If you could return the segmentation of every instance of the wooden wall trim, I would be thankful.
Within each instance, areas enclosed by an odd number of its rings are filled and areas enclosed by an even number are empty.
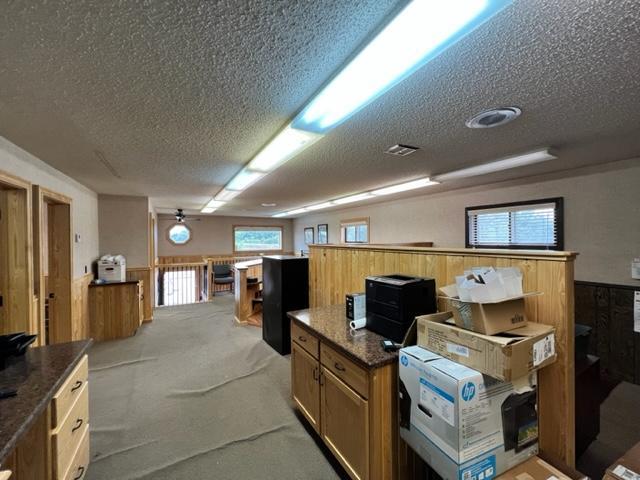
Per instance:
[[[576,252],[566,251],[532,250],[494,249],[478,249],[456,248],[405,246],[382,244],[314,244],[309,246],[311,250],[315,248],[334,249],[352,249],[383,252],[390,251],[410,253],[426,253],[434,255],[459,255],[481,257],[491,257],[514,258],[537,259],[553,261],[569,261],[575,258],[579,254]]]
[[[544,294],[524,301],[527,315],[531,321],[553,325],[556,329],[556,346],[558,357],[556,362],[539,372],[540,449],[570,465],[574,465],[575,422],[574,413],[574,302],[573,253],[555,252],[543,255],[510,251],[490,252],[462,249],[405,249],[397,247],[380,248],[376,247],[363,248],[359,246],[341,247],[316,245],[310,249],[310,307],[318,307],[345,303],[345,293],[363,291],[364,279],[367,275],[398,273],[435,278],[438,286],[455,283],[455,276],[474,266],[517,267],[522,271],[525,291],[540,291]]]

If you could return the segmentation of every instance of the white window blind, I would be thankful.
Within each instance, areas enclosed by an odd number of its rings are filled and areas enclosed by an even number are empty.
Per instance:
[[[345,220],[341,221],[341,235],[343,243],[368,243],[369,233],[368,229],[369,227],[369,218],[363,218],[361,219]]]
[[[467,247],[504,248],[563,249],[562,240],[562,199],[551,199],[538,202],[526,202],[485,207],[473,207],[467,208]]]

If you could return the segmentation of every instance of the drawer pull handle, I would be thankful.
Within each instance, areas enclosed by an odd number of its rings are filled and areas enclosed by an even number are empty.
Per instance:
[[[83,419],[77,419],[76,421],[76,425],[71,431],[72,433],[79,429],[83,424]]]
[[[77,472],[78,470],[78,474],[73,478],[73,480],[77,480],[81,479],[84,474],[85,470],[85,467],[83,466],[79,466]]]
[[[76,381],[74,386],[71,390],[71,392],[73,392],[79,389],[83,385],[83,381],[77,380],[79,381]]]
[[[334,365],[336,369],[336,370],[344,372],[346,370],[344,366],[337,362],[336,361]]]
[[[305,342],[307,341],[306,337],[302,336],[300,336],[298,337],[301,342]]]
[[[318,381],[319,379],[319,372],[317,367],[315,367],[313,371],[313,377],[314,381]]]

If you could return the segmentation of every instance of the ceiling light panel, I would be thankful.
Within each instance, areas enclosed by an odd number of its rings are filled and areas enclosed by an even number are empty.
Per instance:
[[[262,172],[254,171],[249,170],[245,167],[227,184],[225,188],[229,190],[233,190],[240,191],[244,190],[257,181],[266,174]]]
[[[295,155],[315,142],[323,136],[315,133],[297,130],[288,126],[260,151],[248,165],[249,170],[264,172],[269,172],[275,169]]]
[[[204,207],[201,209],[201,213],[213,213],[216,209],[217,208],[209,207]]]
[[[351,203],[361,201],[372,197],[372,193],[366,192],[364,193],[358,194],[346,197],[341,198],[333,201],[333,203],[339,205]]]
[[[237,190],[229,190],[225,188],[224,187],[214,198],[217,200],[229,201],[230,200],[241,193],[241,191]]]
[[[410,75],[506,6],[510,4],[511,0],[415,0],[409,4],[341,71],[327,85],[295,118],[291,124],[294,128],[321,133],[326,132],[339,124],[379,96]]]
[[[449,181],[469,177],[487,174],[510,169],[551,160],[558,158],[547,148],[538,150],[519,155],[509,157],[489,163],[458,170],[440,175],[436,176],[434,180],[441,181]]]
[[[217,199],[212,199],[207,203],[206,207],[213,208],[215,209],[220,207],[227,203],[225,202],[227,201],[215,200]]]
[[[411,190],[421,188],[440,183],[430,180],[430,178],[424,178],[396,185],[375,190],[371,192],[372,195],[379,196],[397,193]]]
[[[313,205],[306,207],[306,210],[312,211],[327,208],[332,206],[335,204],[332,202],[324,202],[324,203]]]

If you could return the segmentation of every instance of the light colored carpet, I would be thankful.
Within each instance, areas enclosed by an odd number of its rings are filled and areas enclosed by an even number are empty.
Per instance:
[[[601,406],[600,415],[600,433],[577,462],[577,469],[595,479],[601,478],[606,468],[623,455],[627,450],[640,441],[640,400],[640,386],[626,382],[621,382],[611,392]],[[576,418],[577,422],[581,420]]]
[[[233,325],[233,296],[220,296],[213,303],[156,309],[153,323],[141,327],[136,336],[126,339],[95,344],[90,351],[91,464],[87,480],[179,479],[336,479],[340,478],[323,452],[302,425],[290,404],[290,357],[281,357],[261,340],[261,330],[255,327]]]

